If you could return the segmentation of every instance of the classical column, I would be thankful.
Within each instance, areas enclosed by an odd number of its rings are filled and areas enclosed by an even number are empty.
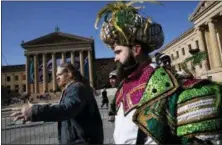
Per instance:
[[[213,49],[212,51],[210,44],[210,40],[209,29],[205,31],[204,35],[206,39],[206,49],[208,53],[208,61],[207,59],[208,63],[208,67],[210,71],[213,67],[213,62],[212,53]]]
[[[199,27],[195,30],[197,30],[197,33],[199,37],[199,45],[200,51],[202,51],[206,52],[205,37],[204,32],[204,28],[203,27]],[[206,65],[207,61],[208,60],[203,60],[202,64],[206,70],[210,70],[209,69],[208,65]]]
[[[83,51],[81,51],[79,52],[80,58],[80,71],[83,77],[84,75],[85,77],[84,68],[84,62]]]
[[[203,60],[202,65],[202,66],[206,71],[210,69],[209,67],[209,63],[207,59],[205,60]]]
[[[94,80],[93,75],[93,66],[92,59],[92,55],[91,51],[88,51],[88,59],[89,73],[89,80],[91,87],[94,87],[93,85],[94,83],[94,81],[93,78]]]
[[[56,82],[56,54],[54,53],[52,53],[52,81],[53,85],[52,83],[53,87],[53,91],[55,91],[57,87]]]
[[[65,63],[66,61],[66,57],[65,52],[62,52],[62,54],[61,63]]]
[[[57,87],[56,80],[56,67],[57,69],[56,62],[56,54],[54,53],[52,53],[52,81],[53,85],[52,83],[53,87],[53,91],[55,91]]]
[[[204,42],[204,37],[203,33],[204,29],[202,27],[198,27],[196,30],[199,38],[199,45],[200,51],[205,51],[206,49]]]
[[[38,79],[38,54],[37,54],[35,55],[34,56],[34,83],[35,93],[39,93]]]
[[[30,66],[30,58],[27,54],[26,57],[26,93],[30,93],[30,85],[29,84],[30,80],[29,75],[30,77],[30,70],[29,72]]]
[[[71,63],[74,64],[75,60],[74,56],[74,52],[70,52],[71,54]]]
[[[46,91],[48,91],[48,80],[47,65],[47,59],[46,54],[42,54],[43,68],[43,92]]]
[[[213,68],[217,68],[222,66],[222,62],[221,61],[219,47],[217,39],[216,31],[214,21],[211,19],[208,23],[209,30],[211,43],[211,49],[213,50],[212,52],[213,64]]]

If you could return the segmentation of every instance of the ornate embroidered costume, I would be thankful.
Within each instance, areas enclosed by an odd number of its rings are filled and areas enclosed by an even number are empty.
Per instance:
[[[215,83],[208,80],[200,80],[192,78],[181,78],[165,67],[156,67],[148,61],[142,64],[132,73],[126,78],[122,82],[116,93],[115,107],[112,112],[116,114],[115,122],[114,139],[116,144],[162,144],[201,143],[210,143],[207,141],[217,140],[221,139],[222,129],[222,118],[221,97],[222,89],[221,85]],[[125,46],[131,46],[137,42],[143,45],[147,46],[145,52],[149,53],[150,52],[161,47],[164,39],[162,28],[159,24],[152,22],[150,18],[144,18],[138,14],[138,8],[132,7],[133,2],[126,3],[124,2],[116,2],[118,3],[108,5],[98,13],[98,19],[105,15],[105,21],[102,26],[100,35],[105,44],[106,44],[113,49],[115,43]]]
[[[222,125],[221,100],[221,93],[222,89],[220,85],[214,83],[207,80],[202,80],[192,79],[187,80],[182,84],[178,83],[177,78],[174,77],[171,72],[166,69],[162,68],[158,68],[151,77],[148,82],[142,98],[139,103],[136,111],[133,117],[134,122],[145,132],[149,135],[158,143],[173,143],[168,139],[173,138],[178,138],[177,143],[186,143],[190,142],[193,143],[196,141],[202,143],[202,141],[218,140],[221,136]],[[169,133],[166,135],[167,131]]]
[[[148,64],[143,67],[144,71],[138,70],[137,74],[141,78],[136,81],[130,80],[124,80],[121,85],[116,94],[116,109],[117,115],[122,102],[124,116],[127,116],[132,110],[136,110],[131,118],[136,125],[156,142],[161,144],[168,143],[192,143],[196,142],[203,143],[208,143],[207,141],[217,140],[221,139],[222,123],[221,97],[222,87],[216,83],[206,80],[191,79],[187,80],[182,84],[180,84],[172,73],[168,70],[162,67],[154,69]]]

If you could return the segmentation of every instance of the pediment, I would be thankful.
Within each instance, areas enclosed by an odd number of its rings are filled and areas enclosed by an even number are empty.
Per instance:
[[[189,18],[189,21],[193,21],[193,19],[199,15],[205,11],[203,10],[206,10],[210,5],[214,3],[214,1],[200,1],[196,8]]]
[[[28,46],[45,45],[52,44],[50,45],[56,44],[54,45],[58,44],[75,43],[90,43],[94,40],[92,39],[79,36],[66,33],[60,32],[54,32],[49,34],[48,34],[37,38],[29,41],[28,42],[24,42],[21,44],[24,48]]]

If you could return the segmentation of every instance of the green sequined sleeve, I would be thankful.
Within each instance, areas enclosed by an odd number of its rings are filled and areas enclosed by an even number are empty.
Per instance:
[[[211,82],[207,84],[199,83],[199,84],[185,90],[178,96],[177,107],[177,136],[181,137],[186,138],[186,141],[192,142],[192,140],[194,141],[198,140],[204,142],[208,142],[214,140],[218,140],[222,138],[222,116],[221,99],[222,89],[221,85],[219,85],[213,82]]]

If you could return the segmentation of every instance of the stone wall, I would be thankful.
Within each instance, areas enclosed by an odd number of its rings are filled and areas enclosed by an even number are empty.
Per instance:
[[[95,71],[94,69],[95,75],[95,81],[94,79],[95,85],[95,89],[100,89],[104,87],[105,85],[108,89],[110,87],[109,80],[109,73],[116,68],[116,65],[114,61],[114,58],[103,58],[101,59],[96,59],[94,63],[95,67],[94,65]]]

